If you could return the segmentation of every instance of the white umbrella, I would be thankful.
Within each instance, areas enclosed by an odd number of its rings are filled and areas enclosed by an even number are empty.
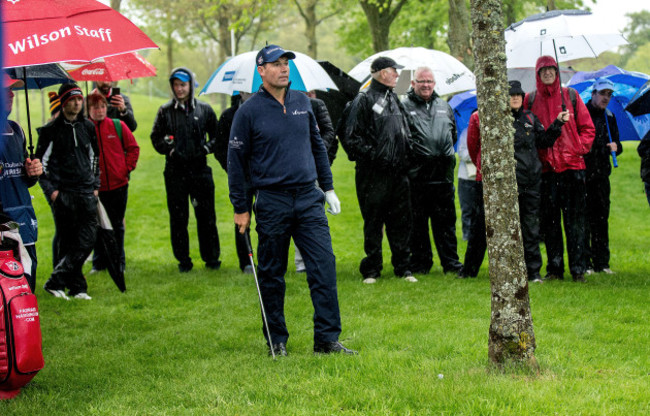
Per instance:
[[[546,55],[554,56],[558,63],[586,57],[596,57],[605,51],[628,43],[624,36],[612,28],[611,24],[587,11],[577,10],[554,10],[530,16],[509,26],[505,31],[507,63],[507,68],[534,66],[538,57]]]
[[[217,93],[232,94],[238,91],[252,93],[256,92],[262,84],[262,79],[258,73],[255,59],[258,52],[254,51],[238,55],[228,60],[215,70],[199,94]],[[335,84],[324,69],[315,60],[304,54],[294,51],[296,58],[289,61],[291,89],[303,91],[319,90],[326,91],[330,89],[338,90]]]
[[[476,88],[475,77],[471,70],[454,57],[443,52],[421,47],[402,47],[391,50],[382,51],[367,58],[352,69],[348,74],[362,83],[364,89],[369,84],[371,63],[380,56],[390,57],[405,68],[401,72],[395,92],[401,95],[407,91],[415,71],[418,67],[428,66],[433,72],[436,81],[435,92],[440,95],[455,93]]]

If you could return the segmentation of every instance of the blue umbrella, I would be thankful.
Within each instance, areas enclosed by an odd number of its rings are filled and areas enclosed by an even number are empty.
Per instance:
[[[5,68],[4,71],[13,79],[20,79],[26,82],[27,89],[42,89],[54,85],[70,82],[75,82],[70,77],[66,71],[61,68],[58,64],[45,64],[43,65],[39,65],[24,67]]]
[[[638,116],[650,113],[650,80],[644,84],[630,100],[630,101],[625,109],[633,115]]]
[[[639,88],[649,80],[650,76],[642,73],[629,71],[624,70],[613,65],[610,65],[600,70],[591,72],[577,72],[567,84],[579,92],[581,97],[585,103],[590,100],[595,80],[602,77],[608,79],[614,83],[615,89],[612,99],[607,108],[615,115],[619,131],[620,140],[640,140],[650,129],[650,115],[646,115],[635,117],[624,109]]]
[[[477,103],[476,90],[471,90],[454,95],[449,101],[449,104],[453,110],[457,128],[457,134],[459,138],[463,131],[468,128],[469,122],[471,115],[477,108]]]
[[[12,79],[20,79],[24,81],[24,85],[28,126],[29,148],[30,158],[34,158],[34,149],[31,129],[31,125],[28,89],[41,89],[49,86],[73,81],[65,71],[56,64],[45,64],[41,65],[35,65],[23,67],[5,68],[3,69]]]

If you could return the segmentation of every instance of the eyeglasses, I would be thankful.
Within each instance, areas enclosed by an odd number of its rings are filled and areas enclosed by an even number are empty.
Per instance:
[[[539,71],[540,73],[550,71],[556,72],[556,68],[551,66],[552,67],[542,67]]]
[[[416,83],[421,84],[433,84],[436,82],[432,80],[415,80]]]
[[[602,91],[598,91],[598,94],[602,96],[612,97],[613,93],[612,91],[604,90],[600,90]]]

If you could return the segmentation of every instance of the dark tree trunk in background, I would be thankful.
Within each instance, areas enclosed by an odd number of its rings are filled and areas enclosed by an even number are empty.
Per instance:
[[[470,19],[465,0],[448,0],[449,4],[449,20],[448,43],[450,49],[451,55],[459,60],[472,70],[474,69],[474,63],[472,53],[470,30]]]
[[[509,107],[509,98],[506,74],[506,60],[500,0],[471,0],[471,10],[479,118],[481,122],[481,152],[491,293],[491,321],[489,331],[489,360],[500,366],[509,363],[522,363],[537,369],[534,353],[536,346],[530,309],[527,275],[525,264],[519,218],[514,154],[513,121]]]
[[[557,8],[557,7],[554,0],[547,0],[547,10],[556,10]]]
[[[316,12],[316,7],[318,3],[318,0],[309,0],[302,6],[298,0],[294,0],[299,12],[305,23],[305,36],[308,42],[308,55],[317,60],[317,46],[316,27],[321,22],[317,19]]]
[[[408,0],[399,0],[391,10],[392,0],[358,0],[366,16],[371,33],[374,53],[390,49],[389,36],[390,26],[399,13],[402,7]]]
[[[111,8],[119,12],[120,11],[121,1],[123,0],[111,0],[110,3]]]

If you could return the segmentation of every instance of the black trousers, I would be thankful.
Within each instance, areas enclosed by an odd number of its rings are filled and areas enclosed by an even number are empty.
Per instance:
[[[586,212],[587,216],[586,239],[585,247],[586,251],[586,261],[587,267],[599,271],[610,267],[609,263],[610,257],[608,227],[608,220],[610,212],[610,195],[611,189],[609,176],[601,175],[597,175],[588,179],[586,183]]]
[[[483,196],[483,189],[481,181],[477,181],[474,204],[476,208],[475,214],[470,231],[464,262],[461,273],[467,276],[476,277],[484,258],[487,249],[486,234],[485,214]]]
[[[128,194],[128,184],[123,187],[108,191],[99,192],[99,198],[106,211],[115,235],[116,240],[120,249],[120,260],[121,269],[125,270],[125,259],[124,242],[125,228],[124,221],[127,204]],[[108,259],[102,244],[96,244],[93,257],[93,268],[97,270],[105,269],[110,261],[115,259]]]
[[[475,203],[476,199],[476,189],[482,186],[475,180],[469,180],[458,178],[458,195],[461,211],[461,216],[463,239],[467,241],[469,239],[469,235],[472,222],[476,215],[476,207]]]
[[[367,256],[361,261],[360,272],[364,277],[379,276],[383,267],[382,247],[383,231],[384,224],[392,256],[391,261],[396,275],[403,276],[408,269],[410,256],[409,243],[412,224],[409,182],[408,177],[404,174],[365,167],[356,166],[356,188],[360,209],[364,223],[364,249]]]
[[[201,257],[206,264],[215,266],[219,264],[220,246],[216,222],[216,217],[214,201],[215,191],[211,168],[206,165],[202,166],[174,165],[168,163],[165,168],[164,174],[168,208],[170,221],[171,241],[174,256],[181,264],[188,265],[192,263],[189,253],[189,237],[187,228],[189,219],[189,203],[193,204],[197,225],[197,230]]]
[[[452,183],[427,184],[423,183],[411,183],[411,194],[413,218],[413,223],[410,246],[411,254],[410,271],[418,273],[428,273],[433,265],[432,252],[429,234],[429,223],[430,221],[433,238],[440,262],[444,272],[459,271],[462,266],[459,260],[457,250],[456,227],[456,213],[454,201],[455,191]]]
[[[542,264],[542,259],[539,245],[540,237],[539,231],[540,229],[540,202],[541,198],[540,191],[540,184],[529,187],[518,186],[518,198],[521,228],[527,274],[529,280],[533,280],[540,277],[540,271]]]
[[[48,289],[59,290],[69,289],[69,295],[73,296],[79,293],[87,292],[87,283],[83,275],[82,266],[95,245],[98,224],[97,217],[97,198],[92,193],[84,194],[62,191],[52,204],[58,245],[57,249],[60,259],[53,271],[51,276],[44,286]]]
[[[564,270],[564,246],[562,230],[563,224],[566,236],[569,265],[570,272],[574,277],[585,273],[586,269],[585,254],[585,220],[586,198],[585,170],[568,170],[560,173],[542,173],[542,197],[540,221],[547,252],[547,273],[563,276]]]
[[[314,311],[314,343],[320,343],[337,341],[341,330],[341,325],[336,282],[336,266],[328,224],[324,209],[324,192],[314,186],[290,190],[260,190],[256,193],[255,210],[258,238],[258,279],[273,343],[286,343],[289,336],[284,313],[284,303],[286,286],[284,278],[287,268],[289,245],[292,238],[302,254],[306,269],[306,275]]]

